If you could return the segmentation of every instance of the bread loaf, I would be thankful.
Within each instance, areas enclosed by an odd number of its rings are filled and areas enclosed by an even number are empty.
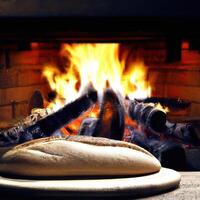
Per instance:
[[[66,138],[61,138],[51,137],[34,140],[14,147],[2,153],[0,157],[0,173],[4,173],[27,176],[82,176],[115,175],[139,175],[153,173],[159,171],[161,167],[159,161],[152,155],[141,147],[130,143],[103,138],[84,136],[70,136]]]

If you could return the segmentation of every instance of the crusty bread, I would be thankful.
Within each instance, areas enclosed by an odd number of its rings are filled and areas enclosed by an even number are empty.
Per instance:
[[[102,138],[97,138],[85,136],[70,136],[67,138],[57,138],[53,137],[34,140],[17,146],[3,153],[0,158],[0,172],[18,175],[33,176],[66,176],[113,175],[138,175],[158,172],[161,167],[159,161],[147,151],[136,145],[130,143]]]

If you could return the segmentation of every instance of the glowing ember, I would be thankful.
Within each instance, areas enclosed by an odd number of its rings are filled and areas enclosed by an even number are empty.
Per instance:
[[[61,55],[67,57],[71,63],[66,67],[65,72],[61,72],[57,67],[49,66],[45,67],[43,74],[47,79],[50,85],[51,89],[57,92],[57,97],[53,105],[51,103],[49,106],[54,108],[55,110],[59,108],[63,105],[77,98],[84,90],[88,85],[91,85],[101,94],[106,87],[110,86],[114,90],[118,92],[123,96],[127,96],[132,99],[135,98],[145,98],[149,96],[151,92],[151,88],[147,85],[146,78],[147,69],[141,61],[134,63],[127,63],[127,57],[125,56],[121,59],[119,59],[119,44],[111,44],[65,44],[61,51]]]

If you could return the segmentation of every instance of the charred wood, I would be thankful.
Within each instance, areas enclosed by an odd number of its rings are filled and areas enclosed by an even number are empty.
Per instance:
[[[196,145],[199,145],[200,143],[199,138],[197,132],[195,128],[192,124],[186,123],[173,123],[167,122],[166,125],[167,128],[165,132],[163,133],[166,134],[168,136],[177,138],[178,139],[179,139],[185,143]]]
[[[148,151],[152,153],[161,163],[162,167],[174,168],[172,169],[180,170],[184,168],[186,163],[185,152],[183,145],[179,143],[172,140],[162,140],[158,137],[148,137],[142,132],[138,131],[132,127],[129,126],[128,128],[130,132],[131,137],[130,138],[130,142],[134,143],[144,148]]]
[[[87,118],[85,119],[84,119],[81,125],[78,135],[82,135],[91,136],[96,135],[94,134],[97,122],[98,119],[94,118]]]
[[[23,133],[25,129],[31,126],[37,122],[51,113],[53,112],[49,109],[33,109],[30,115],[25,118],[17,123],[13,125],[8,129],[4,129],[0,130],[0,146],[4,145],[7,146],[14,144],[19,143],[19,139],[21,134]],[[26,140],[32,140],[33,138],[31,134],[27,133],[26,136]],[[24,135],[23,137],[25,137]]]
[[[200,147],[196,147],[194,148],[190,148],[186,149],[186,156],[187,166],[187,170],[198,171],[200,170]]]
[[[140,102],[134,101],[130,101],[130,103],[128,111],[129,115],[132,119],[137,121],[140,125],[141,124],[147,128],[149,128],[154,131],[159,132],[163,131],[165,129],[166,119],[166,114],[165,112],[161,110],[156,108],[154,105],[150,104],[138,103]]]
[[[200,116],[168,116],[169,121],[173,123],[188,123],[198,125],[200,121]]]
[[[92,91],[86,95],[84,95],[79,98],[73,102],[68,104],[56,112],[50,115],[39,121],[38,122],[44,133],[51,134],[55,131],[59,129],[78,117],[84,112],[88,110],[97,100],[97,95],[96,91]]]
[[[160,103],[162,106],[167,107],[171,110],[180,110],[185,109],[191,106],[191,102],[184,100],[175,98],[171,98],[157,97],[148,97],[150,98],[141,99],[137,99],[138,102],[149,103],[153,103],[155,104]]]
[[[1,131],[0,134],[0,146],[9,146],[13,145],[34,139],[44,137],[50,136],[56,131],[78,117],[97,101],[97,92],[95,91],[91,91],[87,94],[82,96],[73,102],[70,103],[65,106],[59,110],[51,114],[50,114],[31,125],[27,127],[23,124],[16,127],[11,128],[5,131]]]
[[[60,129],[56,131],[50,136],[59,137],[64,137],[64,135]]]
[[[124,114],[124,108],[117,95],[113,90],[109,89],[108,89],[104,92],[103,101],[100,108],[100,113],[96,125],[93,136],[100,137],[104,137],[113,139],[120,140],[123,138],[124,129],[125,125]]]

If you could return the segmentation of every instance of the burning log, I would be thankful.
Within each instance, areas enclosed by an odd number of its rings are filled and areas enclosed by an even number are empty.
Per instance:
[[[9,146],[11,143],[15,144],[19,142],[19,134],[23,132],[23,130],[24,130],[29,127],[36,123],[38,121],[45,117],[52,112],[50,109],[34,109],[31,111],[31,115],[28,116],[21,121],[16,124],[10,126],[9,129],[8,128],[6,132],[5,130],[7,129],[1,129],[0,132],[0,146],[5,145],[5,146]],[[32,136],[29,134],[27,134],[26,137],[32,139]]]
[[[78,135],[93,136],[94,134],[94,133],[98,119],[94,118],[87,118],[83,120],[79,131]]]
[[[119,98],[113,90],[109,89],[104,92],[103,101],[102,105],[101,105],[99,117],[97,121],[93,122],[92,121],[93,124],[92,128],[86,128],[90,130],[86,133],[87,131],[82,131],[81,129],[80,133],[84,133],[91,135],[97,137],[102,137],[120,140],[122,139],[124,131],[124,123],[125,125],[124,118],[124,109],[119,99]],[[91,124],[91,120],[90,123],[88,124]],[[85,125],[81,126],[84,127],[84,126]]]
[[[99,117],[98,121],[97,121],[93,136],[104,137],[119,140],[121,140],[123,136],[124,128],[124,110],[122,105],[118,97],[114,91],[110,89],[109,89],[104,92],[103,101],[102,105],[101,105]]]
[[[34,139],[44,137],[50,136],[56,131],[70,122],[74,119],[81,115],[84,112],[92,105],[97,101],[97,92],[95,91],[89,91],[88,94],[82,96],[73,102],[68,104],[56,112],[52,113],[41,119],[35,123],[27,127],[23,125],[16,127],[11,128],[5,131],[1,131],[0,134],[0,145],[1,147],[5,146],[9,146],[13,145]]]
[[[152,103],[156,104],[158,103],[165,107],[169,108],[169,110],[182,110],[187,108],[191,106],[191,102],[190,102],[186,100],[174,98],[155,97],[148,97],[150,98],[141,99],[137,99],[138,102],[148,103]]]
[[[154,105],[140,102],[136,101],[131,101],[130,103],[129,110],[129,114],[131,118],[135,120],[140,124],[141,124],[148,129],[150,134],[153,135],[158,135],[154,132],[162,134],[160,135],[165,135],[171,139],[179,139],[181,143],[182,142],[190,144],[198,145],[200,142],[197,132],[192,124],[186,123],[171,123],[166,120],[166,113],[161,110],[156,108]]]
[[[147,137],[143,132],[139,132],[139,131],[130,126],[127,126],[128,131],[130,132],[130,136],[129,141],[130,142],[134,143],[142,147],[153,154],[157,159],[161,162],[162,166],[180,170],[180,169],[184,168],[186,163],[185,152],[183,145],[177,142],[170,140],[162,140],[158,137]]]
[[[141,124],[147,128],[149,128],[154,131],[158,132],[162,132],[165,128],[166,120],[166,114],[165,112],[161,110],[156,108],[154,105],[150,104],[148,104],[140,103],[134,100],[135,101],[130,101],[130,103],[128,111],[129,114],[132,119],[137,121],[140,125]]]
[[[192,124],[186,123],[173,123],[167,122],[166,125],[167,128],[165,132],[163,133],[167,135],[167,136],[174,137],[181,140],[182,141],[189,144],[199,145],[200,141],[199,142],[199,138],[194,126]]]

